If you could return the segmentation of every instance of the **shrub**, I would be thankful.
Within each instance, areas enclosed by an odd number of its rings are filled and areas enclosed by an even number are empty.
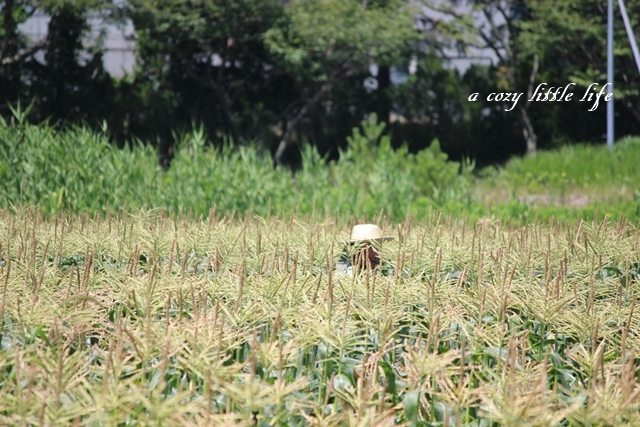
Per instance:
[[[55,213],[62,209],[93,212],[119,208],[159,207],[172,212],[190,211],[205,214],[213,207],[222,212],[251,212],[261,215],[292,212],[308,213],[314,210],[344,216],[375,216],[382,210],[393,218],[400,219],[410,213],[421,214],[415,210],[440,205],[464,192],[465,179],[458,174],[459,165],[448,162],[436,141],[430,149],[416,155],[408,154],[405,147],[393,151],[389,135],[383,135],[384,125],[377,123],[375,116],[362,123],[362,130],[354,129],[348,148],[337,161],[327,164],[311,146],[303,149],[303,169],[294,175],[283,169],[274,169],[270,159],[262,158],[254,147],[226,145],[218,149],[209,147],[202,127],[182,137],[177,145],[176,155],[169,170],[165,171],[158,167],[155,149],[138,141],[123,150],[115,148],[103,133],[95,133],[83,127],[74,127],[58,132],[46,123],[39,126],[30,125],[24,119],[27,113],[16,109],[14,119],[9,123],[0,120],[0,191],[3,196],[1,206],[6,207],[12,204],[38,204],[44,212]]]

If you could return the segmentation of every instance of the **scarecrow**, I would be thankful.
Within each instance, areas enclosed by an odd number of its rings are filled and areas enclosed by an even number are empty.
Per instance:
[[[379,227],[373,224],[359,224],[354,226],[351,232],[350,240],[345,242],[340,242],[345,248],[338,262],[335,267],[336,271],[352,276],[354,268],[361,271],[367,269],[374,269],[381,267],[380,250],[383,242],[394,239],[392,236],[382,236],[382,232]],[[387,269],[383,269],[383,274]]]

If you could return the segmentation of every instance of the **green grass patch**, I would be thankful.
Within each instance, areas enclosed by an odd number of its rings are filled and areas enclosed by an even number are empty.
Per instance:
[[[636,166],[640,163],[640,137],[630,137],[617,141],[612,152],[604,145],[568,145],[555,150],[539,152],[531,157],[511,159],[504,167],[486,169],[482,174],[484,185],[488,188],[501,187],[508,192],[522,194],[546,194],[563,197],[566,204],[570,201],[569,195],[576,194],[592,196],[601,201],[620,199],[632,199],[639,196],[640,169]]]

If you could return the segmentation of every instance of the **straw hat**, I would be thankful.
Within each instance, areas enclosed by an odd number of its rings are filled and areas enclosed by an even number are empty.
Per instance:
[[[344,244],[347,243],[352,244],[357,243],[374,242],[381,242],[394,239],[394,236],[382,236],[382,232],[380,228],[373,224],[358,224],[353,227],[351,234],[350,241],[340,242]]]

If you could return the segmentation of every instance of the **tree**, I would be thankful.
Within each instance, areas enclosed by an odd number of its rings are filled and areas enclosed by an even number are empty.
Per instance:
[[[27,38],[18,32],[18,26],[34,14],[36,10],[29,1],[13,0],[6,0],[2,6],[0,18],[3,22],[0,26],[0,92],[4,95],[0,102],[20,100],[20,81],[22,65],[40,50],[45,47],[48,41],[46,38],[38,43],[29,44]]]
[[[336,0],[320,0],[314,1],[292,0],[285,10],[286,14],[279,25],[266,32],[265,38],[268,48],[279,59],[278,64],[294,78],[299,97],[281,114],[285,129],[275,154],[275,163],[279,164],[291,140],[292,133],[305,116],[343,81],[368,75],[368,68],[373,62],[383,66],[392,65],[406,49],[418,36],[413,20],[415,11],[408,2],[400,0],[374,1]]]
[[[458,47],[462,55],[469,55],[470,48],[491,49],[498,59],[494,73],[500,83],[498,89],[504,92],[516,92],[525,94],[515,107],[526,146],[526,154],[534,154],[541,142],[539,136],[545,134],[544,143],[548,144],[550,139],[591,140],[593,134],[602,134],[596,130],[604,119],[587,112],[584,105],[574,99],[568,104],[529,102],[534,87],[541,83],[547,83],[546,88],[564,86],[572,82],[576,84],[577,92],[595,82],[602,83],[606,76],[606,1],[574,0],[472,0],[456,1],[452,0],[429,7],[443,13],[451,19],[436,22],[434,28],[449,45]],[[635,129],[625,120],[618,125],[637,132],[640,116],[639,77],[636,70],[623,25],[616,25],[616,99],[624,105],[636,121]],[[625,0],[635,29],[640,15],[640,0]]]
[[[276,164],[282,163],[285,150],[291,141],[301,139],[300,133],[319,135],[329,116],[352,106],[359,111],[365,104],[373,111],[386,100],[381,95],[388,87],[381,75],[382,87],[374,96],[364,95],[363,81],[368,75],[369,64],[378,63],[383,67],[392,64],[415,35],[411,9],[406,0],[373,0],[366,2],[351,0],[292,1],[264,0],[151,1],[147,0],[130,0],[128,14],[133,18],[138,44],[138,67],[135,84],[144,89],[143,101],[149,108],[141,114],[149,121],[163,123],[167,135],[174,128],[195,119],[204,122],[210,132],[220,138],[229,134],[237,142],[256,140],[265,148],[277,137]],[[345,128],[342,133],[347,134],[353,127],[333,122],[334,127]],[[305,117],[313,120],[302,126]],[[325,101],[324,110],[316,108]]]
[[[527,0],[525,5],[531,18],[520,23],[519,43],[523,51],[538,54],[547,68],[553,67],[556,71],[554,78],[568,82],[575,82],[578,88],[586,89],[593,82],[603,82],[606,78],[607,1],[594,2],[587,0]],[[619,12],[616,9],[614,26],[615,84],[615,98],[625,107],[640,125],[640,77]],[[640,0],[625,0],[627,9],[633,28],[637,30],[640,26]]]
[[[529,113],[530,99],[539,66],[539,57],[537,53],[521,50],[518,42],[519,26],[521,22],[530,18],[524,5],[527,0],[512,1],[502,0],[468,0],[463,2],[453,1],[436,5],[429,4],[430,7],[452,18],[454,22],[440,21],[436,27],[450,39],[450,44],[456,46],[462,54],[468,53],[470,48],[485,50],[491,50],[498,59],[500,66],[494,70],[499,83],[498,87],[501,91],[523,93],[528,96],[513,107],[516,111],[526,145],[526,155],[534,155],[537,149],[538,139]],[[530,69],[528,75],[519,72],[524,68]]]
[[[138,48],[136,82],[141,89],[143,102],[149,109],[141,113],[149,122],[163,122],[165,135],[194,120],[204,122],[213,136],[223,137],[229,135],[239,143],[255,138],[261,140],[264,130],[270,128],[275,112],[288,102],[288,97],[282,88],[287,86],[289,78],[273,65],[263,42],[263,34],[271,28],[282,15],[281,1],[275,0],[227,0],[187,1],[163,0],[159,1],[130,0],[127,12],[134,22]]]
[[[0,87],[4,102],[13,103],[17,102],[28,103],[34,102],[31,118],[37,120],[49,119],[67,121],[101,121],[108,113],[109,90],[111,86],[111,79],[104,70],[102,63],[102,52],[100,43],[90,48],[85,48],[82,42],[89,29],[87,21],[90,16],[95,18],[113,6],[111,0],[82,0],[71,2],[60,0],[8,0],[2,10],[2,38],[0,42]],[[18,26],[37,13],[50,16],[48,30],[43,40],[33,42],[18,30]],[[43,53],[44,61],[36,59],[36,53]]]

